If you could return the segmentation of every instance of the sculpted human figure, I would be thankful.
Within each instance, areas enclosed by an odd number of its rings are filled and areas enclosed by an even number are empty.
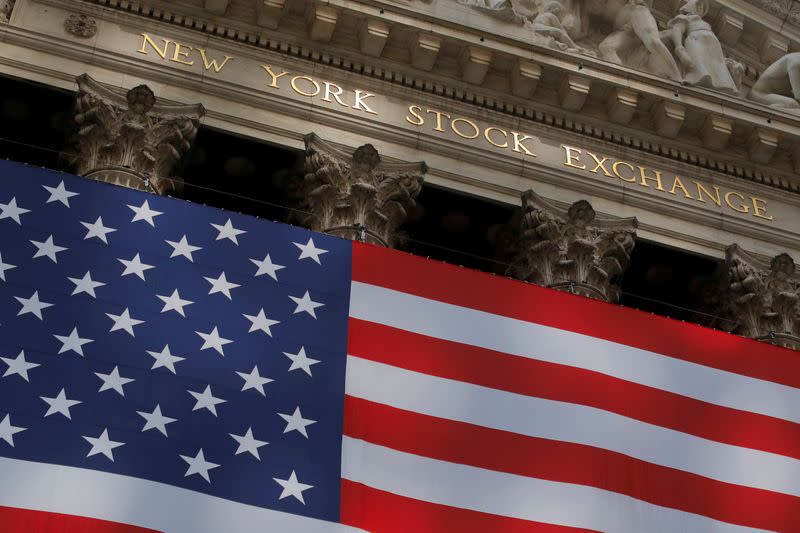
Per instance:
[[[786,54],[778,59],[765,70],[751,88],[749,98],[753,101],[774,107],[783,108],[793,112],[800,112],[800,52]]]
[[[536,16],[532,22],[533,31],[538,35],[551,39],[557,48],[569,51],[579,51],[580,49],[571,38],[562,24],[560,18],[560,16],[563,11],[563,6],[559,1],[551,0],[542,5],[540,13]]]
[[[668,22],[671,37],[674,44],[675,54],[683,67],[684,79],[688,84],[711,88],[717,90],[732,93],[737,92],[737,87],[730,73],[719,41],[708,23],[701,18],[707,13],[708,7],[707,0],[685,0],[679,9],[678,15]]]

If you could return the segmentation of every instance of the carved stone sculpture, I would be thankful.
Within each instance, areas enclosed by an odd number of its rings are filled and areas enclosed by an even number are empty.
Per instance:
[[[154,93],[144,84],[127,91],[102,85],[85,74],[77,78],[78,88],[75,119],[79,129],[77,153],[73,157],[77,173],[86,177],[136,189],[165,194],[175,191],[181,182],[170,176],[174,164],[189,150],[197,132],[199,121],[205,112],[201,104],[181,105],[157,102]]]
[[[306,156],[306,168],[305,181],[306,188],[305,207],[309,213],[302,222],[310,229],[352,239],[388,246],[396,246],[399,237],[398,228],[405,221],[408,211],[415,206],[415,198],[420,192],[427,168],[425,163],[384,163],[375,148],[369,144],[363,145],[351,153],[338,149],[312,133],[305,136]]]
[[[82,38],[92,38],[97,32],[97,23],[95,19],[83,14],[71,14],[65,21],[64,25],[67,32],[75,36]]]
[[[14,8],[15,0],[0,0],[0,22],[7,22],[10,20],[11,14]]]
[[[728,68],[720,42],[712,30],[710,24],[701,18],[708,12],[708,0],[684,0],[677,15],[668,23],[669,34],[674,45],[675,54],[680,62],[683,72],[683,79],[687,84],[705,87],[728,93],[737,93],[737,86]]]
[[[729,302],[738,324],[732,332],[763,341],[800,350],[800,280],[797,276],[795,263],[789,255],[784,253],[774,257],[768,262],[759,258],[733,244],[725,251],[729,277]]]
[[[604,216],[598,217],[590,203],[584,200],[577,201],[568,208],[558,207],[530,190],[522,194],[523,214],[520,231],[518,256],[509,269],[508,274],[514,277],[556,289],[569,291],[589,297],[612,302],[618,301],[620,294],[618,278],[628,267],[638,224],[635,218],[620,219]]]
[[[752,101],[793,112],[800,112],[800,51],[784,55],[769,66],[752,86],[749,96]]]
[[[531,25],[534,33],[546,42],[549,47],[572,52],[581,52],[580,48],[573,41],[563,26],[559,18],[563,11],[563,5],[556,0],[551,0],[542,5],[541,11],[532,21]]]

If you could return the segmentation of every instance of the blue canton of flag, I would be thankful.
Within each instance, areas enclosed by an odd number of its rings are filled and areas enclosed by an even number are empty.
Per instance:
[[[7,162],[0,162],[0,456],[102,471],[155,481],[257,506],[334,521],[338,520],[344,385],[351,256],[350,243],[293,227]]]

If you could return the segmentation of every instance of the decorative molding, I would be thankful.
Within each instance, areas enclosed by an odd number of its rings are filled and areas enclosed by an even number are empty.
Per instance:
[[[96,20],[84,14],[72,14],[65,20],[64,24],[65,30],[69,33],[80,38],[90,38],[95,36],[98,28]]]

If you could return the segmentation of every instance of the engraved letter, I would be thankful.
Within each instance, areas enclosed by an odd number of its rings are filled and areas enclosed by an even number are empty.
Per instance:
[[[523,153],[536,158],[536,154],[532,152],[524,145],[522,143],[526,140],[532,139],[532,137],[527,135],[522,134],[515,132],[511,132],[513,136],[513,145],[514,143],[513,151]]]
[[[289,74],[289,71],[283,71],[277,74],[273,72],[270,66],[266,65],[261,65],[262,67],[271,77],[270,87],[279,88],[277,81],[282,76]]]
[[[341,105],[345,107],[350,107],[340,99],[340,95],[343,93],[343,89],[337,85],[331,82],[323,81],[324,87],[324,95],[322,100],[327,102],[331,102],[331,96]]]
[[[666,192],[662,185],[662,181],[661,178],[662,174],[659,170],[654,170],[654,176],[646,176],[647,167],[638,166],[641,179],[640,184],[645,187],[649,187],[647,180],[651,180],[655,181],[656,185],[656,190]]]
[[[753,216],[771,221],[775,218],[770,215],[765,216],[767,207],[766,203],[767,201],[763,199],[751,196],[753,207]]]
[[[173,41],[166,39],[162,39],[163,43],[163,50],[158,48],[156,44],[147,33],[142,33],[143,41],[138,53],[147,55],[148,53],[145,47],[149,44],[156,52],[162,59],[166,59],[167,54],[169,46]]]
[[[355,90],[355,102],[352,108],[359,110],[363,110],[368,113],[377,115],[378,113],[371,109],[363,100],[367,98],[373,97],[376,95],[359,90]]]
[[[637,181],[635,176],[632,175],[630,178],[626,178],[621,175],[618,169],[619,166],[623,166],[629,168],[633,172],[635,172],[633,165],[624,161],[616,161],[612,166],[612,170],[615,175],[620,179],[627,182],[634,183]]]
[[[725,202],[729,207],[735,211],[743,213],[748,213],[750,209],[748,205],[744,205],[745,198],[741,193],[733,191],[725,192],[724,198]],[[733,196],[738,197],[740,201],[735,205],[731,202],[730,198]]]
[[[466,139],[473,139],[477,138],[480,134],[480,130],[477,125],[473,122],[467,119],[463,118],[457,118],[451,121],[451,129],[459,136]],[[464,134],[457,128],[456,124],[462,122],[469,125],[469,127],[475,132],[468,135]]]
[[[494,146],[501,148],[505,148],[509,147],[507,138],[508,134],[506,131],[496,127],[489,127],[484,130],[484,136],[487,141]],[[491,137],[491,131],[497,131],[501,133],[505,140],[502,144],[494,142]]]
[[[581,154],[581,150],[566,145],[562,145],[562,147],[565,151],[565,160],[564,165],[567,166],[580,169],[586,169],[585,165],[580,166],[575,164],[575,163],[579,162],[579,157]]]
[[[704,203],[706,201],[702,198],[704,193],[712,202],[721,207],[720,190],[718,186],[713,186],[716,194],[712,195],[710,191],[706,187],[697,181],[693,181],[697,187],[698,195],[697,201]]]
[[[408,107],[409,114],[417,120],[414,120],[410,116],[406,116],[406,121],[411,124],[416,126],[420,126],[424,124],[424,118],[419,114],[421,111],[421,107],[416,105],[412,105]]]
[[[220,65],[217,60],[218,59],[213,58],[209,61],[206,53],[206,49],[202,48],[195,49],[200,53],[206,72],[212,68],[218,73],[222,70],[228,61],[234,59],[232,56],[225,55],[225,58]]]
[[[175,42],[175,47],[173,55],[171,61],[190,66],[194,65],[194,60],[188,60],[189,54],[193,49],[192,47],[188,46]]]
[[[695,198],[691,195],[682,182],[679,176],[676,175],[673,184],[671,188],[668,192],[671,194],[675,195],[676,187],[682,190],[685,197],[689,199],[694,199]]]
[[[444,130],[442,127],[442,116],[446,116],[449,120],[450,115],[439,111],[429,109],[425,111],[428,113],[432,113],[436,115],[436,124],[433,131],[443,132]]]
[[[613,175],[605,168],[604,163],[609,159],[606,157],[601,158],[603,159],[599,159],[596,155],[592,153],[587,151],[587,154],[593,158],[597,165],[589,172],[596,173],[598,169],[602,169],[603,173],[608,177],[613,177]]]

